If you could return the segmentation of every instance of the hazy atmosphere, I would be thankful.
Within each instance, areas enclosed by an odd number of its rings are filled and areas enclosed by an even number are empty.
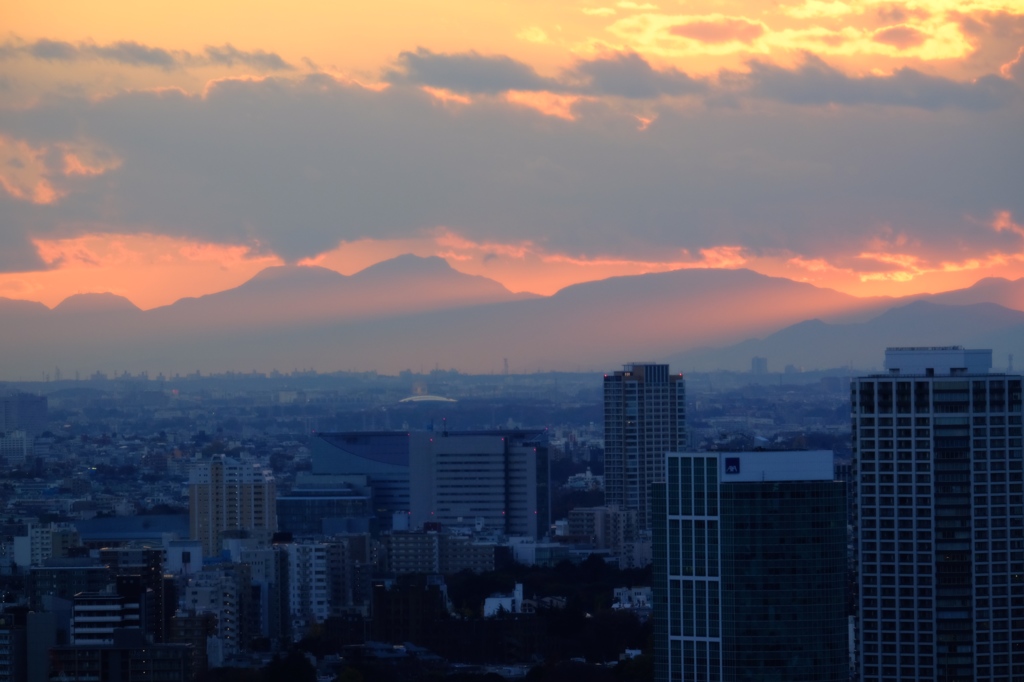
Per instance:
[[[986,276],[1018,277],[1024,243],[1024,140],[1019,125],[1024,118],[1024,7],[1018,2],[808,2],[786,4],[746,2],[404,3],[216,3],[35,2],[9,4],[3,11],[6,34],[0,47],[0,296],[56,305],[72,293],[111,292],[147,309],[237,286],[271,264],[317,264],[348,275],[402,253],[441,257],[460,272],[489,277],[513,291],[547,295],[576,282],[684,268],[746,268],[855,294],[899,296],[965,287]]]

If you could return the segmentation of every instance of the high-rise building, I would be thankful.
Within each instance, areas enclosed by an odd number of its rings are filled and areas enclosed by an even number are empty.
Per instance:
[[[637,511],[640,530],[650,528],[650,501],[648,497],[650,484],[664,478],[665,452],[681,452],[687,449],[685,386],[682,374],[670,374],[668,365],[634,363],[604,377],[605,475],[605,496],[606,504]]]
[[[666,482],[654,486],[654,576],[656,681],[733,682],[744,680],[784,680],[788,682],[844,682],[849,679],[850,663],[845,602],[847,544],[844,484],[834,481],[831,451],[798,452],[668,453]]]
[[[549,470],[547,437],[543,431],[503,431],[413,432],[411,440],[410,460],[411,500],[411,521],[417,528],[426,522],[445,525],[479,526],[505,535],[538,538],[546,534],[550,519]]]
[[[219,554],[222,549],[222,540],[226,532],[242,532],[267,542],[277,529],[275,480],[272,473],[253,461],[233,459],[224,455],[216,455],[211,460],[197,463],[191,468],[189,482],[190,536],[203,542],[203,554],[210,556]]]
[[[887,348],[884,373],[855,379],[851,389],[856,480],[859,590],[858,619],[860,678],[863,682],[894,681],[1007,682],[1024,679],[1024,472],[1022,468],[1022,376],[990,373],[991,351],[953,347]]]

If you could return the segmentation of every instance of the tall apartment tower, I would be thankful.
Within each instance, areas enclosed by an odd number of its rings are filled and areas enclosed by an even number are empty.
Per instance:
[[[846,487],[833,479],[832,451],[786,452],[668,453],[666,482],[652,487],[655,513],[653,521],[655,640],[655,679],[659,682],[739,682],[749,680],[777,680],[789,682],[847,682],[850,677],[849,635],[845,608],[847,569]]]
[[[272,473],[254,461],[233,459],[224,455],[216,455],[210,461],[197,463],[190,471],[189,486],[190,538],[202,541],[204,556],[215,556],[221,552],[223,538],[227,532],[238,532],[267,541],[277,529],[275,480]]]
[[[1022,376],[990,373],[992,352],[953,347],[887,348],[884,374],[855,378],[851,389],[856,488],[859,583],[858,625],[860,678],[863,682],[892,681],[1007,682],[1024,679],[1024,472],[1022,468]]]
[[[668,365],[634,363],[604,377],[605,475],[605,496],[606,504],[637,511],[639,529],[649,529],[651,508],[649,497],[649,485],[664,478],[665,452],[679,452],[687,449],[685,385],[682,374],[670,374]]]

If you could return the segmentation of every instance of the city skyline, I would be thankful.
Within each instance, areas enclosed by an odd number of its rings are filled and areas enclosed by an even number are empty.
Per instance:
[[[862,296],[899,296],[961,288],[987,276],[1020,277],[1024,246],[1021,150],[1024,7],[1006,0],[957,3],[802,2],[765,6],[754,3],[524,3],[498,7],[442,2],[351,7],[312,2],[286,9],[273,4],[149,5],[145,9],[114,0],[89,5],[53,0],[7,8],[0,44],[0,216],[0,296],[55,304],[73,293],[110,291],[148,308],[237,286],[270,265],[314,263],[348,275],[403,253],[444,257],[455,270],[496,280],[512,291],[549,295],[567,285],[614,276],[690,268],[746,268]]]

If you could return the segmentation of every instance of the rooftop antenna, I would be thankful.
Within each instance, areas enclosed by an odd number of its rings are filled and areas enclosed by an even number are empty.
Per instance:
[[[1013,373],[1014,370],[1013,365],[1013,360],[1014,356],[1011,352],[1008,356],[1008,373]]]

